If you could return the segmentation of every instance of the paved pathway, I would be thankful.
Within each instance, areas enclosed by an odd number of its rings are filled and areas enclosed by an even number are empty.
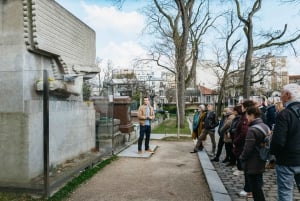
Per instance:
[[[212,201],[241,201],[245,200],[252,201],[253,199],[246,199],[237,195],[243,189],[244,181],[243,175],[237,176],[233,175],[232,167],[226,167],[223,162],[211,162],[208,154],[211,149],[211,145],[209,136],[205,143],[205,150],[194,154],[189,153],[193,148],[194,144],[190,141],[186,142],[160,141],[159,139],[169,136],[178,136],[175,134],[151,134],[151,149],[156,149],[154,154],[143,153],[142,155],[138,155],[136,151],[136,144],[132,144],[126,149],[119,153],[120,159],[114,162],[95,176],[85,184],[74,192],[69,200],[83,200],[88,201],[92,200],[115,201],[113,200],[124,201],[130,200],[137,201],[180,201]],[[277,201],[277,192],[276,177],[274,169],[268,169],[264,174],[264,186],[265,196],[267,201]],[[294,194],[294,201],[300,201],[300,195],[295,187]],[[225,151],[223,150],[220,161],[224,158]]]
[[[212,197],[204,175],[197,156],[198,155],[189,153],[193,146],[192,141],[173,141],[151,140],[149,144],[157,146],[155,153],[144,158],[140,157],[126,157],[124,153],[120,156],[118,160],[114,161],[77,189],[75,191],[68,200],[77,201],[166,201],[213,201]],[[135,154],[136,150],[133,150],[131,154]],[[137,146],[135,144],[131,146]]]

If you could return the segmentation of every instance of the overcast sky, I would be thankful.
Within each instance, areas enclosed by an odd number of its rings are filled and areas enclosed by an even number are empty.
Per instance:
[[[146,54],[146,50],[142,47],[141,43],[145,40],[143,35],[141,35],[142,31],[145,26],[145,19],[141,14],[137,12],[137,9],[141,7],[141,0],[140,2],[133,0],[128,0],[121,11],[115,7],[107,0],[55,0],[60,4],[96,31],[96,40],[97,57],[102,58],[105,65],[107,60],[111,60],[114,66],[122,68],[131,68],[132,59]],[[264,16],[262,16],[261,21],[268,21],[268,25],[275,26],[282,23],[282,29],[285,22],[290,26],[298,26],[300,17],[293,17],[297,10],[293,10],[296,6],[277,6],[272,8],[274,0],[266,0],[266,4],[263,8]],[[288,66],[289,74],[300,74],[300,58],[294,58],[286,54],[291,54],[288,52],[280,56],[288,56]],[[272,13],[278,13],[278,17],[267,17]],[[291,14],[290,18],[282,17],[288,13]],[[290,21],[294,19],[294,23]]]

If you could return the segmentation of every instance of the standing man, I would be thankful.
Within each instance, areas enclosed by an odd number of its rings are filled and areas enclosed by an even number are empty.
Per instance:
[[[140,130],[138,142],[138,154],[142,154],[142,143],[144,138],[144,134],[146,136],[145,141],[145,151],[150,153],[154,153],[153,152],[149,147],[150,136],[151,130],[151,119],[152,121],[155,117],[154,111],[153,107],[151,107],[148,97],[144,97],[144,104],[139,107],[138,112],[138,117],[140,126]]]
[[[207,135],[209,135],[211,140],[212,146],[212,155],[215,155],[216,146],[215,135],[215,126],[216,128],[219,124],[219,121],[217,116],[215,112],[213,110],[213,106],[212,104],[208,104],[207,106],[207,110],[203,125],[203,129],[198,139],[200,143],[199,145],[199,149],[198,150],[202,150],[204,147],[203,143],[206,139]],[[194,150],[195,153],[197,150]],[[198,142],[197,143],[198,145]]]
[[[278,190],[278,200],[283,201],[293,201],[294,178],[299,190],[300,184],[300,179],[299,181],[300,173],[300,85],[293,83],[284,86],[281,95],[281,100],[285,108],[280,112],[276,115],[275,125],[271,142],[270,148],[271,154],[274,154],[276,158],[276,170]]]

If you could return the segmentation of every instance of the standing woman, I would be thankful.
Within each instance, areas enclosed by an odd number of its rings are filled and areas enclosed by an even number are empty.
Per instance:
[[[193,117],[192,126],[192,139],[195,140],[197,139],[199,135],[198,136],[198,131],[200,116],[202,111],[201,106],[202,105],[199,105],[198,110],[196,110]]]
[[[260,158],[259,153],[256,147],[260,146],[260,144],[264,142],[264,139],[266,135],[270,134],[270,130],[268,126],[264,124],[261,118],[261,112],[259,108],[255,106],[247,108],[246,112],[246,116],[248,120],[249,125],[247,133],[244,147],[240,157],[244,171],[248,178],[248,183],[252,192],[253,197],[255,201],[265,201],[264,193],[262,189],[263,185],[263,173],[265,170],[265,162]]]
[[[236,133],[237,125],[243,113],[242,111],[242,107],[241,105],[237,105],[233,108],[233,112],[232,114],[234,117],[231,122],[230,126],[227,133],[225,134],[224,135],[225,146],[226,154],[227,152],[229,157],[229,161],[224,160],[226,161],[223,162],[230,162],[225,166],[235,166],[237,162],[237,159],[234,153],[233,152],[233,144],[232,142]]]
[[[231,114],[233,113],[233,108],[231,107],[227,107],[229,108],[225,108],[222,114],[222,118],[219,125],[218,131],[219,135],[219,139],[217,148],[217,152],[214,158],[210,160],[213,161],[218,162],[219,160],[220,155],[221,155],[224,144],[225,144],[224,139],[224,134],[225,136],[235,115]],[[226,156],[224,160],[222,161],[229,162],[229,151],[228,153],[226,148],[225,147],[226,152]]]
[[[194,115],[193,126],[193,135],[192,133],[193,139],[197,139],[197,142],[194,148],[190,153],[194,153],[198,152],[201,148],[201,140],[199,138],[203,128],[204,120],[206,116],[205,105],[201,105],[203,104],[199,105],[198,112],[197,110],[198,114],[196,118]]]
[[[235,171],[233,175],[238,175],[240,174],[242,169],[241,165],[240,156],[243,150],[243,148],[245,143],[245,139],[247,134],[248,126],[248,120],[246,116],[246,109],[249,107],[255,106],[255,102],[251,100],[246,100],[241,104],[242,108],[242,114],[236,126],[236,131],[233,138],[233,152],[237,160],[237,167],[239,171]],[[250,197],[252,196],[251,189],[248,182],[247,174],[244,174],[244,182],[245,182],[243,190],[239,192],[239,196],[246,197]]]

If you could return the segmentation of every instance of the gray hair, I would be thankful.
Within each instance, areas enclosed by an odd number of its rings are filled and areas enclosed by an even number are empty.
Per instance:
[[[290,93],[291,97],[291,101],[300,101],[300,85],[299,85],[295,83],[291,83],[293,84],[288,84],[283,87],[283,91]]]
[[[201,105],[198,106],[203,110],[205,110],[205,105],[201,104]]]

